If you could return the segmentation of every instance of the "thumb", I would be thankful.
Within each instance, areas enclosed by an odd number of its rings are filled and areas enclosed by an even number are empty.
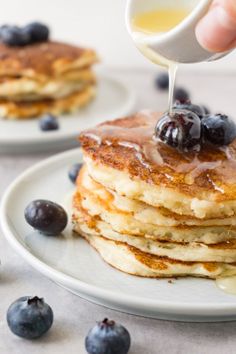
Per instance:
[[[210,51],[215,52],[222,52],[234,48],[236,45],[236,0],[215,0],[212,5],[208,13],[201,19],[196,28],[196,36],[201,46]]]

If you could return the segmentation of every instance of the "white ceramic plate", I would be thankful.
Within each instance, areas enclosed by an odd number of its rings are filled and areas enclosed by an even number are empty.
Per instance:
[[[122,311],[155,318],[190,321],[225,321],[236,319],[236,297],[221,292],[216,286],[214,281],[190,278],[175,280],[171,284],[166,280],[145,279],[125,274],[114,269],[103,262],[98,254],[82,239],[72,236],[71,227],[66,230],[64,238],[46,237],[34,231],[26,223],[24,219],[24,208],[31,201],[39,198],[48,199],[68,206],[68,201],[75,188],[67,176],[68,169],[74,163],[81,161],[82,156],[79,148],[55,156],[40,163],[29,169],[11,185],[3,198],[1,208],[1,222],[4,234],[10,243],[20,255],[34,267],[45,275],[70,291],[82,297],[99,304]]]
[[[135,101],[134,94],[132,90],[126,86],[120,81],[114,78],[100,74],[98,77],[97,95],[93,102],[73,115],[59,117],[60,129],[55,131],[47,132],[40,131],[38,124],[38,119],[16,121],[12,121],[0,119],[0,153],[7,152],[19,153],[30,152],[46,151],[50,149],[61,149],[68,147],[77,146],[76,138],[80,131],[97,124],[105,120],[115,118],[126,115],[133,109]]]

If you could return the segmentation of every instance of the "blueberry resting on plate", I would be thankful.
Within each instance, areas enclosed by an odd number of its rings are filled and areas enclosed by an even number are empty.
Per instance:
[[[190,100],[190,96],[189,92],[185,89],[181,87],[176,87],[176,89],[174,91],[174,99],[179,101],[180,103],[184,103],[189,100]]]
[[[98,322],[89,332],[87,336],[85,341],[85,345],[86,349],[89,354],[127,354],[129,350],[131,341],[129,332],[121,325],[107,319],[105,319],[101,322]]]
[[[56,236],[60,234],[65,228],[68,222],[68,217],[64,209],[59,205],[51,201],[45,200],[35,200],[30,203],[26,208],[24,213],[27,223],[40,232],[48,236]]]
[[[74,183],[75,183],[78,176],[79,172],[80,171],[82,167],[82,163],[77,163],[73,165],[72,165],[68,173],[69,178],[73,184]]]
[[[39,121],[39,126],[42,131],[48,131],[57,130],[59,129],[59,125],[58,121],[56,117],[50,114],[48,114],[46,115],[41,117]]]
[[[175,108],[171,115],[167,112],[158,122],[156,126],[155,137],[160,141],[182,152],[200,151],[201,147],[201,121],[199,117],[193,112],[186,110],[182,110]]]
[[[20,298],[11,304],[7,312],[7,322],[9,327],[14,334],[20,337],[27,339],[35,339],[40,337],[48,331],[52,325],[53,321],[53,312],[50,306],[44,302],[43,298],[25,296]]]
[[[31,39],[31,43],[41,42],[46,41],[49,39],[49,29],[45,24],[38,22],[32,22],[24,27],[24,31],[27,32]]]
[[[199,118],[203,118],[203,117],[206,113],[205,114],[205,110],[203,106],[199,106],[199,105],[192,104],[190,100],[188,100],[183,103],[179,101],[176,101],[173,107],[174,109],[176,108],[185,110],[189,110],[189,111],[193,112],[198,115]]]
[[[21,28],[16,26],[9,26],[5,25],[0,28],[0,35],[1,41],[5,44],[9,46],[24,46],[30,43],[31,39],[29,33],[25,32],[24,29]]]
[[[155,81],[156,87],[161,90],[168,90],[169,86],[169,77],[168,73],[162,73],[158,75]]]
[[[236,137],[236,127],[235,122],[226,115],[221,114],[211,115],[212,114],[205,116],[202,120],[203,139],[205,143],[208,143],[212,145],[220,147],[221,146],[228,145],[233,142],[233,141]]]

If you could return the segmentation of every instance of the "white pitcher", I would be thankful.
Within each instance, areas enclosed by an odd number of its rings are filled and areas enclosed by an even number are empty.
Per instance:
[[[229,51],[222,53],[213,53],[208,51],[200,46],[195,35],[195,29],[198,22],[207,12],[213,0],[127,0],[126,15],[126,22],[128,30],[133,39],[135,35],[132,29],[132,20],[135,15],[151,11],[155,11],[159,9],[174,8],[178,7],[189,9],[189,14],[178,25],[166,32],[152,35],[148,34],[148,35],[143,34],[142,39],[142,43],[158,54],[172,62],[185,63],[193,63],[207,61],[212,61],[220,58],[228,54]]]

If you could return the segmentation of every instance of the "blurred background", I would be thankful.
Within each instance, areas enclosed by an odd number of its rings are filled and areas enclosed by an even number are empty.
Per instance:
[[[53,38],[63,40],[93,47],[97,49],[102,59],[103,64],[114,67],[145,67],[150,67],[153,65],[148,63],[136,49],[126,31],[124,17],[126,0],[42,0],[38,1],[30,0],[6,0],[1,8],[0,15],[0,23],[24,24],[33,20],[43,20],[51,26]],[[231,72],[236,70],[235,61],[236,57],[235,53],[224,59],[212,64],[196,64],[194,69],[200,68],[204,70],[215,70]],[[189,70],[192,66],[185,65],[182,70]]]

